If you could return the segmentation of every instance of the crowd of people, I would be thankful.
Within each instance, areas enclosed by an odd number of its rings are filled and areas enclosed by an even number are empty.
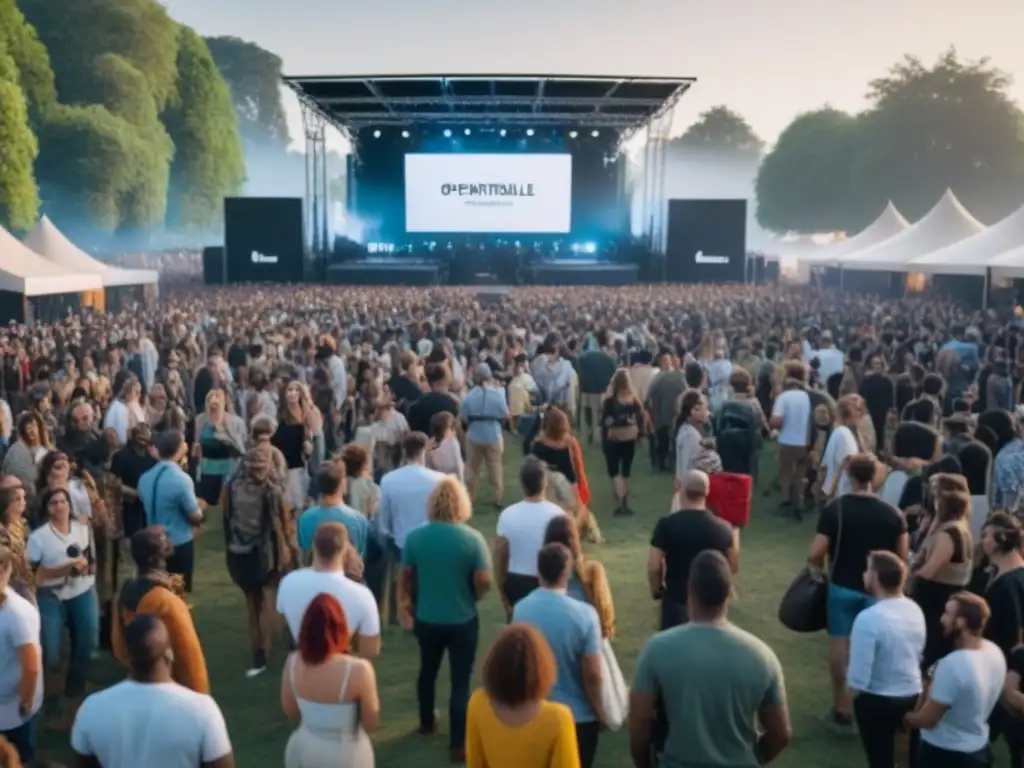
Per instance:
[[[239,675],[261,676],[282,636],[288,650],[280,685],[283,715],[298,722],[282,760],[287,768],[371,768],[374,732],[383,718],[375,673],[383,626],[411,630],[420,649],[416,693],[420,734],[439,732],[436,683],[446,653],[452,681],[446,718],[451,761],[474,768],[591,768],[606,730],[626,728],[635,768],[766,765],[785,751],[792,734],[782,667],[770,646],[727,618],[751,507],[778,488],[778,525],[815,516],[806,567],[782,599],[780,615],[793,630],[827,630],[831,731],[860,740],[868,767],[970,768],[993,764],[991,741],[1006,740],[1012,768],[1024,767],[1024,563],[1020,508],[1024,483],[1024,325],[1011,314],[973,311],[948,302],[827,295],[795,287],[699,286],[518,290],[484,305],[471,290],[305,286],[172,289],[157,306],[114,314],[87,312],[54,325],[1,328],[0,431],[4,452],[0,483],[0,728],[9,765],[35,765],[37,726],[69,731],[75,766],[234,767],[231,737],[211,692],[204,651],[189,608],[197,564],[196,537],[211,510],[221,511],[225,566],[246,613],[251,658]],[[629,481],[638,460],[665,476],[667,514],[653,523],[646,575],[661,618],[627,686],[615,657],[614,584],[600,563],[601,517],[637,515]],[[509,623],[482,656],[479,690],[473,691],[481,631],[479,604],[493,590]],[[126,668],[127,680],[86,697],[91,664],[107,650]],[[493,545],[468,521],[486,499],[499,510]],[[612,505],[592,503],[597,474],[607,475]],[[503,477],[506,451],[522,456],[514,484]],[[762,454],[777,442],[778,475],[762,471]],[[589,445],[599,446],[604,467],[586,465]]]

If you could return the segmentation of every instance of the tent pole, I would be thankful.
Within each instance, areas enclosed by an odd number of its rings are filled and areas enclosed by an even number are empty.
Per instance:
[[[983,285],[982,304],[982,310],[988,310],[990,284],[992,277],[992,268],[986,268],[985,276]]]

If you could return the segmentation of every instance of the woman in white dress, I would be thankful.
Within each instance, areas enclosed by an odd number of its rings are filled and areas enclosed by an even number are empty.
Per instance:
[[[321,593],[310,603],[304,615],[298,636],[298,651],[290,655],[284,667],[281,685],[281,703],[286,716],[302,721],[288,741],[285,754],[285,768],[374,768],[374,754],[368,733],[378,728],[380,708],[374,671],[371,662],[349,655],[350,635],[343,610],[336,597]]]

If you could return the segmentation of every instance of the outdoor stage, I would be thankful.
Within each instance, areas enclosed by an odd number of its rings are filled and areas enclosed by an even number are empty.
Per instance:
[[[692,78],[531,75],[417,75],[409,76],[285,77],[285,82],[300,98],[306,136],[306,243],[315,271],[332,283],[408,285],[463,284],[626,285],[638,282],[646,258],[614,258],[615,244],[636,237],[629,251],[662,254],[666,233],[664,160],[673,107],[696,81]],[[334,126],[350,140],[345,201],[346,219],[359,225],[360,252],[336,253],[328,221],[334,201],[330,200],[325,127]],[[642,181],[628,188],[624,144],[640,133],[645,137]],[[498,255],[497,262],[483,268],[441,253],[469,239],[479,251]],[[414,242],[438,256],[423,260],[405,244]],[[572,258],[542,252],[557,240],[554,250]],[[631,219],[643,224],[640,234]]]

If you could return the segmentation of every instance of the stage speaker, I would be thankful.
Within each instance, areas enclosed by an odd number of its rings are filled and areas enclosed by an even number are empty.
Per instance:
[[[776,261],[767,262],[766,260],[764,268],[764,281],[765,283],[777,285],[780,280],[780,262]]]
[[[203,249],[203,279],[205,285],[224,285],[226,282],[225,265],[225,251],[223,247],[207,247]]]
[[[668,224],[665,272],[667,282],[686,283],[745,283],[747,275],[746,227],[747,221],[747,199],[670,199],[668,203]]]
[[[765,273],[766,261],[765,257],[758,255],[752,261],[753,272],[752,281],[755,285],[763,285],[765,282]]]

